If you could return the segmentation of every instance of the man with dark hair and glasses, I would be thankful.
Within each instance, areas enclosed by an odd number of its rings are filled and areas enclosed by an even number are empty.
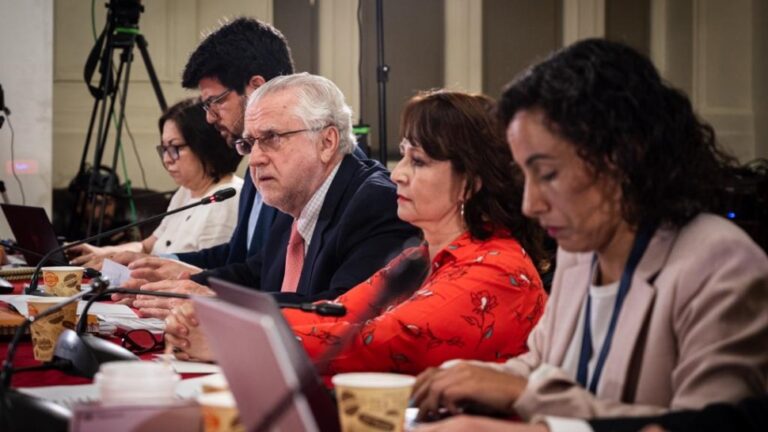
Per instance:
[[[241,137],[243,130],[243,117],[247,97],[257,88],[276,76],[293,73],[294,68],[290,50],[284,37],[277,29],[256,19],[241,17],[223,25],[205,38],[191,55],[183,72],[182,85],[186,88],[199,90],[207,122],[213,125],[233,149],[235,141]],[[256,253],[265,242],[277,211],[264,203],[247,170],[239,200],[237,224],[229,242],[200,251],[141,258],[135,256],[125,257],[122,262],[131,262],[134,280],[127,284],[134,287],[147,280],[154,281],[178,277],[183,272],[194,273],[236,262],[244,262],[247,257]]]
[[[338,87],[326,78],[303,73],[275,78],[262,86],[251,95],[245,115],[244,137],[236,142],[238,151],[249,156],[250,173],[266,204],[276,207],[279,211],[265,247],[246,261],[196,274],[189,280],[169,280],[144,285],[142,289],[211,294],[203,285],[212,276],[274,294],[280,302],[303,302],[335,298],[369,277],[402,250],[407,240],[417,236],[417,230],[397,217],[396,188],[380,163],[354,156],[355,138],[352,132],[351,111]],[[171,308],[180,302],[143,297],[133,303],[145,316],[167,316]]]

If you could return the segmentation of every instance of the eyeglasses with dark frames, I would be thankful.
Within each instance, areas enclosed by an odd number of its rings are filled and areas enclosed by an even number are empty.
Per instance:
[[[217,107],[223,103],[223,99],[227,97],[227,96],[233,89],[227,89],[227,90],[216,96],[209,97],[209,98],[202,102],[202,106],[204,110],[208,113],[212,112],[213,107]]]
[[[167,145],[157,145],[156,149],[161,160],[165,159],[163,154],[167,152],[170,157],[173,161],[178,161],[180,158],[180,149],[189,145],[187,144],[181,144]]]
[[[239,155],[247,155],[251,152],[254,145],[258,145],[261,152],[268,153],[278,151],[281,143],[282,139],[298,133],[309,132],[317,132],[334,125],[326,125],[322,127],[300,129],[283,132],[269,131],[258,137],[243,137],[236,140],[234,144]]]
[[[156,335],[145,329],[135,329],[127,332],[122,336],[121,345],[125,348],[136,354],[143,354],[164,349],[164,338],[162,334]]]

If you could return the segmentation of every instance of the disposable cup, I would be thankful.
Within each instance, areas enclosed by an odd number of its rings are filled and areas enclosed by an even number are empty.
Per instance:
[[[77,305],[74,303],[65,307],[59,311],[49,316],[39,320],[35,320],[31,326],[31,334],[33,346],[33,355],[36,360],[44,362],[52,360],[56,343],[61,333],[66,329],[75,329]],[[35,297],[27,301],[28,313],[30,317],[34,317],[40,314],[61,302],[62,300],[58,298],[42,297]]]
[[[197,397],[197,400],[200,405],[205,432],[244,432],[244,427],[240,421],[239,414],[233,395],[228,391],[222,391],[218,392],[204,393]]]
[[[181,378],[169,365],[157,362],[133,361],[117,361],[103,364],[94,378],[100,396],[100,400],[103,405],[142,405],[146,404],[159,405],[174,403],[176,386]]]
[[[84,267],[70,266],[61,266],[57,267],[42,267],[42,278],[45,291],[55,296],[68,297],[77,294],[80,290],[84,271]]]
[[[217,374],[212,374],[200,379],[201,389],[203,393],[211,393],[225,391],[229,391],[229,386],[227,381],[224,375],[220,373],[215,373]]]
[[[339,410],[339,415],[343,432],[390,431],[400,432],[403,430],[405,413],[415,378],[411,376],[389,373],[346,373],[333,376],[332,381],[335,387]]]

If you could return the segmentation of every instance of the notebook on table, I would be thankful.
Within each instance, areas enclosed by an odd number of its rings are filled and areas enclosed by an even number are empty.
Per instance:
[[[324,386],[311,361],[284,318],[273,296],[216,279],[210,279],[210,287],[218,294],[217,298],[197,297],[193,299],[202,330],[208,339],[210,347],[228,381],[240,411],[240,417],[246,430],[254,430],[266,416],[273,415],[280,410],[279,405],[285,405],[280,416],[276,416],[273,428],[286,431],[339,431],[337,408],[333,398]]]

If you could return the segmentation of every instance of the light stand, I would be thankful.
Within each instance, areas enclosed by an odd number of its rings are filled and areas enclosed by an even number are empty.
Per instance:
[[[95,98],[79,168],[75,179],[86,179],[86,161],[98,116],[98,121],[91,172],[86,185],[74,183],[71,190],[75,195],[75,204],[70,222],[69,233],[74,233],[82,223],[83,217],[87,217],[87,227],[84,237],[91,236],[95,215],[98,214],[97,233],[102,231],[107,200],[107,196],[117,196],[119,187],[115,173],[119,155],[120,140],[125,116],[125,109],[132,62],[134,46],[138,46],[161,110],[165,112],[167,105],[147,49],[147,41],[139,31],[138,25],[139,17],[144,9],[139,0],[112,0],[106,5],[108,12],[105,27],[92,50],[86,63],[84,73],[85,79],[91,93]],[[102,162],[107,144],[110,122],[114,115],[118,94],[120,98],[116,123],[115,145],[111,166],[103,167]],[[113,76],[112,58],[116,50],[122,50],[116,76]],[[89,84],[97,66],[101,76],[98,88]],[[104,181],[100,181],[99,171],[105,168],[112,173]],[[96,203],[97,196],[101,197],[98,211]],[[91,211],[85,215],[89,202]],[[121,79],[123,84],[120,90]]]
[[[386,110],[387,106],[386,99],[386,87],[390,70],[389,66],[385,64],[384,55],[383,11],[383,0],[376,0],[376,23],[377,45],[377,74],[378,90],[379,138],[379,159],[386,168],[387,164],[387,115]]]

